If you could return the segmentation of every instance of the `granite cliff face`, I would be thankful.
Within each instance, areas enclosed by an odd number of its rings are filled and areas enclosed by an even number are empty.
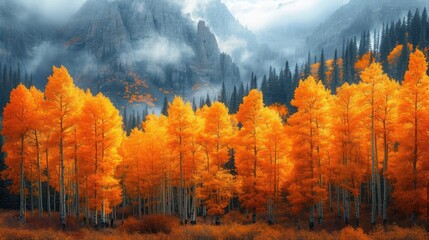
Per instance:
[[[63,65],[67,66],[77,82],[82,87],[104,92],[120,102],[123,96],[114,96],[127,84],[138,78],[146,80],[147,86],[145,94],[151,94],[161,100],[166,89],[172,94],[191,94],[195,85],[204,86],[224,82],[229,85],[237,84],[240,80],[240,72],[229,56],[221,52],[216,38],[204,21],[196,23],[183,13],[179,5],[170,0],[88,0],[66,24],[54,27],[45,23],[36,24],[34,18],[20,19],[23,11],[18,4],[8,0],[0,0],[0,18],[6,21],[0,21],[0,61],[20,62],[24,69],[31,67],[36,79],[43,79],[39,86],[44,86],[43,82],[53,65]],[[50,53],[48,58],[41,54],[32,58],[33,52],[40,53],[45,47]],[[36,62],[34,58],[41,59]]]
[[[68,47],[74,51],[80,51],[92,53],[97,59],[112,66],[121,66],[127,69],[139,69],[144,77],[156,79],[156,83],[163,85],[168,84],[173,88],[191,86],[202,79],[197,79],[198,73],[203,72],[208,76],[209,82],[220,82],[224,81],[232,83],[240,79],[238,71],[226,73],[222,71],[236,68],[232,62],[222,63],[232,65],[221,69],[220,52],[215,36],[202,21],[196,26],[190,19],[183,15],[179,6],[167,0],[122,0],[107,2],[103,0],[88,0],[65,28],[62,36]],[[221,76],[232,76],[232,78],[226,78]]]
[[[219,83],[228,79],[230,80],[226,82],[228,85],[237,84],[240,82],[240,75],[238,67],[232,62],[232,58],[228,55],[220,52],[217,41],[215,36],[206,25],[205,21],[199,21],[197,31],[197,35],[195,43],[196,48],[195,49],[197,60],[194,69],[200,69],[199,79],[204,79],[204,74],[209,77],[209,81]]]
[[[219,61],[220,53],[216,39],[215,35],[210,31],[209,27],[206,26],[204,21],[200,21],[198,24],[197,31],[196,46],[197,56],[198,62],[201,66],[206,67],[213,65],[218,65]]]

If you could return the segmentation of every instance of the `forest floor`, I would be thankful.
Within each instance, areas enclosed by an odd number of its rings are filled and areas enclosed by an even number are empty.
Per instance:
[[[420,227],[410,228],[404,228],[393,225],[386,227],[379,226],[370,231],[365,231],[360,228],[354,228],[349,226],[335,230],[317,229],[312,231],[306,230],[299,230],[295,227],[277,224],[273,225],[268,225],[262,222],[258,222],[255,224],[241,224],[236,222],[234,217],[228,216],[220,226],[212,225],[209,219],[204,223],[200,223],[196,225],[191,225],[179,226],[177,218],[162,216],[148,216],[140,220],[133,218],[128,218],[123,222],[118,220],[117,227],[113,228],[109,228],[77,227],[74,223],[74,218],[68,218],[69,225],[66,230],[62,231],[58,225],[57,215],[53,215],[50,221],[45,215],[41,220],[35,212],[33,217],[29,214],[27,218],[27,224],[22,224],[18,223],[17,218],[18,213],[15,211],[0,210],[0,240],[7,239],[59,239],[63,240],[70,239],[100,239],[104,240],[117,239],[159,239],[165,240],[172,239],[176,240],[189,239],[203,240],[210,239],[226,239],[230,240],[237,239],[300,239],[304,240],[317,239],[334,239],[347,240],[370,239],[388,240],[392,239],[402,239],[412,240],[429,239],[429,232]]]

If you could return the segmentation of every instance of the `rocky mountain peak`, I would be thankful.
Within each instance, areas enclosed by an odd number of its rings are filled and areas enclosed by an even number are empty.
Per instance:
[[[198,60],[202,66],[208,66],[216,64],[219,60],[220,53],[217,41],[215,36],[206,25],[204,21],[199,21],[197,28],[197,34],[196,47]]]

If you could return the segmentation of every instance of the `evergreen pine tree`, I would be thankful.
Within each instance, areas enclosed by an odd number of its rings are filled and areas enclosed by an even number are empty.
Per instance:
[[[162,109],[161,113],[166,116],[168,116],[168,100],[166,96],[164,96],[164,100]]]
[[[410,28],[409,33],[409,40],[413,46],[413,49],[415,49],[418,45],[420,41],[421,22],[421,18],[420,16],[419,9],[416,9],[415,13],[412,19]]]
[[[128,107],[124,106],[123,118],[124,128],[128,135],[129,131],[128,123],[127,112],[127,108]]]
[[[261,87],[260,89],[263,94],[263,97],[264,103],[267,103],[268,99],[268,83],[266,75],[265,76],[264,74],[263,79],[261,83]]]
[[[308,52],[308,56],[306,66],[305,64],[304,74],[304,78],[306,78],[311,75],[311,57],[310,52]]]
[[[320,65],[318,71],[318,76],[320,81],[326,86],[327,86],[326,75],[326,67],[325,63],[324,52],[322,48],[320,59]]]
[[[252,71],[251,78],[250,89],[256,89],[258,88],[257,84],[257,80],[256,75],[255,76],[253,72]]]
[[[397,72],[396,76],[397,80],[401,83],[408,68],[409,55],[410,53],[409,49],[407,45],[403,46],[399,60]]]
[[[235,114],[238,110],[238,103],[237,94],[237,90],[236,86],[234,86],[233,91],[231,95],[231,99],[229,105],[229,113],[231,114]]]
[[[211,106],[211,102],[208,92],[207,94],[205,102],[205,106],[206,104],[209,108]]]
[[[205,103],[203,96],[202,98],[201,96],[200,101],[199,107],[200,109],[204,107]]]
[[[421,26],[419,40],[419,48],[421,49],[425,49],[423,48],[428,47],[428,43],[427,38],[429,33],[428,30],[429,27],[427,10],[428,9],[424,8],[421,18]]]
[[[243,82],[241,82],[240,87],[238,93],[238,104],[239,102],[238,107],[243,101],[243,99],[245,95],[244,85]]]
[[[219,95],[219,102],[221,102],[225,104],[226,106],[228,102],[226,90],[224,81],[223,80],[222,85]]]
[[[338,62],[337,49],[335,49],[334,57],[333,61],[332,65],[333,64],[332,68],[333,68],[332,72],[332,76],[331,91],[334,93],[336,93],[336,88],[340,86],[340,70],[338,64]]]
[[[197,108],[197,106],[195,101],[195,97],[193,97],[192,102],[192,107],[194,112],[196,112]]]

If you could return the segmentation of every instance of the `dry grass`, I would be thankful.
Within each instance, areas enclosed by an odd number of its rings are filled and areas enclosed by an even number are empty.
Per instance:
[[[318,239],[361,240],[373,239],[380,240],[402,239],[406,240],[419,239],[429,239],[429,235],[427,231],[421,228],[403,228],[396,226],[391,226],[387,228],[379,227],[370,233],[366,233],[360,228],[356,229],[351,227],[346,227],[339,231],[328,232],[323,230],[317,231],[298,230],[294,228],[277,225],[269,226],[266,224],[260,223],[244,225],[232,221],[220,226],[205,224],[179,226],[176,218],[161,216],[149,216],[139,220],[132,218],[127,219],[122,226],[115,229],[108,228],[97,230],[91,228],[69,229],[62,231],[53,223],[34,223],[41,221],[29,217],[27,225],[21,225],[15,221],[16,212],[0,212],[0,240],[7,239],[57,239],[61,240],[74,239],[78,239],[82,240],[87,239],[114,240],[119,239],[178,240],[186,240],[191,239],[200,240],[223,239],[227,240],[244,239],[253,239],[257,240],[272,239],[291,239],[309,240]]]

